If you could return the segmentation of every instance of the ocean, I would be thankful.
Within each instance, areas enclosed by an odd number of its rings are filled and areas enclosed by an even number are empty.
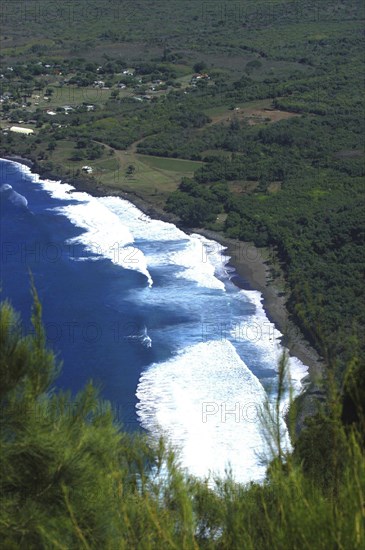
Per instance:
[[[43,317],[48,342],[63,364],[56,386],[76,394],[91,379],[100,389],[101,396],[111,402],[116,415],[128,430],[145,430],[154,442],[162,434],[178,448],[180,464],[192,474],[202,477],[212,474],[224,475],[228,466],[237,481],[261,480],[266,472],[260,456],[264,449],[259,411],[266,397],[275,399],[278,360],[282,352],[281,334],[266,317],[260,292],[238,288],[231,280],[235,273],[221,245],[197,234],[188,235],[171,223],[151,219],[128,201],[115,197],[96,198],[77,191],[69,184],[42,179],[23,164],[0,160],[1,236],[1,276],[2,300],[7,298],[21,314],[28,329],[32,302],[29,271],[31,271],[43,306]],[[299,392],[308,368],[292,356],[289,363],[294,392]]]

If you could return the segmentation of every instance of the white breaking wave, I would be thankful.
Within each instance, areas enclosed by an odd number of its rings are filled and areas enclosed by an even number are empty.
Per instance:
[[[2,162],[5,162],[11,166],[12,165],[16,166],[16,170],[18,174],[19,171],[24,174],[33,181],[35,182],[39,181],[39,175],[34,173],[32,173],[31,169],[27,166],[18,162],[10,160],[5,159],[1,159]]]
[[[266,395],[259,381],[240,358],[232,343],[238,340],[235,333],[218,341],[203,342],[188,346],[167,362],[153,364],[141,376],[136,394],[140,401],[137,407],[141,424],[156,438],[161,434],[180,449],[181,464],[193,474],[203,478],[209,471],[223,476],[229,462],[235,479],[242,482],[263,478],[265,469],[257,455],[265,452],[258,414]],[[251,330],[247,329],[247,314],[242,315],[247,337],[266,367],[274,373],[283,350],[280,333],[268,319],[262,305],[261,292],[238,290],[225,299],[221,293],[197,294],[198,288],[178,286],[176,278],[197,283],[198,287],[224,291],[230,278],[225,266],[229,258],[223,255],[224,247],[199,235],[188,235],[171,224],[151,219],[126,201],[109,197],[102,200],[129,228],[134,238],[140,241],[146,255],[148,266],[161,270],[176,266],[172,281],[151,291],[141,289],[134,293],[134,299],[144,304],[167,307],[173,304],[176,310],[183,313],[186,307],[195,314],[201,309],[201,319],[212,319],[219,329],[231,321],[229,299],[236,312],[236,300],[240,298],[254,306],[250,321],[252,325]],[[193,342],[199,339],[196,329],[179,324],[175,331],[174,327],[166,327],[164,331],[169,341],[178,337],[178,341]],[[300,392],[300,381],[308,370],[297,358],[290,358],[289,363],[292,382],[296,382],[295,391]],[[286,447],[290,447],[285,425],[282,419],[281,425]],[[241,322],[239,317],[234,329],[242,337]],[[288,403],[288,398],[281,403],[283,414]],[[206,335],[200,324],[200,341]]]
[[[47,179],[41,179],[39,175],[32,172],[30,168],[17,162],[7,161],[11,164],[16,165],[17,169],[33,182],[37,183],[55,199],[76,202],[80,203],[52,209],[68,217],[74,225],[85,230],[83,234],[69,241],[69,243],[80,243],[90,252],[96,256],[93,257],[80,257],[74,259],[83,260],[91,260],[101,258],[108,258],[114,263],[128,269],[137,270],[147,277],[149,286],[153,285],[153,281],[147,267],[146,259],[141,251],[132,245],[134,240],[128,228],[124,226],[118,217],[105,206],[103,206],[101,199],[95,198],[86,193],[80,192],[75,192],[75,188],[69,184]]]
[[[81,244],[95,257],[76,258],[80,260],[92,260],[106,258],[126,269],[136,270],[146,276],[149,286],[153,285],[153,281],[147,267],[146,259],[142,251],[133,245],[134,239],[128,228],[123,224],[118,216],[107,208],[100,200],[85,193],[73,192],[74,186],[54,181],[46,180],[40,182],[43,189],[50,193],[53,198],[77,203],[51,209],[64,215],[76,226],[84,230],[82,234],[69,240],[68,244],[77,243]]]
[[[55,199],[84,203],[84,208],[77,204],[58,208],[59,212],[67,216],[73,224],[87,231],[71,241],[83,244],[93,254],[100,257],[104,256],[122,267],[139,271],[147,277],[150,287],[153,282],[147,266],[160,267],[167,265],[176,265],[180,270],[176,276],[192,281],[205,288],[225,290],[225,284],[215,276],[224,274],[224,264],[229,260],[221,255],[224,247],[199,235],[188,235],[171,223],[151,219],[132,204],[118,197],[107,197],[95,198],[83,192],[75,192],[73,185],[50,180],[42,180],[26,166],[15,163],[27,177],[41,185]],[[132,244],[137,239],[149,242],[176,242],[181,250],[173,251],[167,246],[156,254],[152,247],[150,254],[145,255],[135,247],[126,247],[127,244]]]
[[[43,180],[42,179],[41,184],[42,189],[46,190],[53,198],[63,200],[82,200],[84,197],[85,201],[90,196],[85,193],[72,193],[75,189],[72,185],[65,183],[61,183],[61,181]]]
[[[81,243],[87,250],[101,258],[109,258],[114,264],[119,265],[127,269],[137,270],[145,275],[150,286],[154,283],[148,270],[145,256],[138,248],[128,245],[133,243],[133,237],[126,226],[122,224],[118,217],[99,202],[97,199],[90,197],[88,201],[78,204],[68,205],[54,209],[58,212],[64,215],[76,226],[85,230],[82,234],[69,240],[68,243]]]
[[[129,202],[117,197],[94,198],[86,193],[74,192],[74,186],[42,179],[22,165],[22,171],[35,182],[39,182],[53,198],[73,203],[56,209],[84,232],[70,241],[81,244],[93,255],[85,259],[109,258],[115,264],[144,273],[151,287],[152,281],[149,268],[157,269],[159,274],[168,273],[162,284],[152,288],[138,288],[133,291],[133,301],[162,311],[173,308],[184,318],[175,325],[159,328],[159,333],[153,332],[155,343],[162,336],[172,349],[182,349],[167,362],[152,364],[141,376],[137,391],[140,402],[137,406],[141,424],[155,436],[165,434],[170,442],[181,448],[181,464],[198,477],[205,477],[209,471],[223,475],[229,462],[236,480],[243,482],[262,479],[266,471],[256,455],[264,451],[258,412],[266,395],[261,383],[245,364],[252,368],[256,362],[274,372],[283,350],[280,339],[282,335],[268,319],[262,305],[262,294],[256,291],[234,290],[225,266],[229,258],[223,255],[224,246],[199,235],[187,235],[173,224],[151,219]],[[302,389],[301,380],[307,373],[307,368],[296,358],[291,357],[289,361],[291,379],[296,393]],[[135,337],[143,346],[150,347],[152,343],[146,329]],[[187,320],[192,311],[194,322]],[[234,327],[230,333],[224,329],[230,326]],[[249,345],[239,345],[245,338]],[[245,359],[246,363],[240,358],[235,347]],[[246,304],[241,311],[240,300]]]
[[[149,246],[149,252],[146,253],[148,266],[159,267],[174,265],[180,269],[175,276],[197,283],[201,287],[213,289],[225,290],[225,284],[215,276],[224,274],[224,265],[228,261],[228,257],[222,257],[223,246],[202,236],[196,234],[188,235],[171,223],[151,219],[130,203],[117,197],[106,197],[99,200],[119,217],[128,227],[133,235],[134,239],[158,243],[165,243],[164,247],[157,247]]]
[[[258,321],[258,325],[261,330],[261,337],[257,342],[258,347],[264,350],[267,360],[273,368],[277,368],[278,364],[283,352],[288,350],[282,346],[281,339],[283,335],[268,318],[263,306],[263,299],[262,294],[258,291],[246,291],[242,290],[239,292],[255,306],[255,311],[254,318]],[[290,356],[288,362],[290,380],[295,396],[303,389],[301,381],[308,373],[308,367],[301,362],[297,357]]]
[[[159,220],[155,220],[146,215],[134,205],[126,200],[116,197],[103,197],[98,200],[124,221],[128,223],[129,228],[136,239],[152,241],[170,241],[186,239],[187,235],[173,224]]]
[[[165,435],[168,441],[179,448],[181,465],[194,475],[204,477],[210,473],[222,476],[230,465],[236,481],[245,482],[262,479],[265,473],[265,467],[259,463],[257,455],[263,448],[258,412],[265,399],[265,392],[259,381],[251,372],[238,355],[232,344],[227,341],[211,341],[188,347],[168,361],[151,365],[141,376],[136,394],[140,401],[137,407],[141,424],[157,438],[161,434]]]
[[[197,234],[193,234],[189,237],[201,243],[202,251],[202,259],[203,263],[209,262],[213,265],[215,269],[215,273],[227,279],[228,273],[226,266],[231,257],[224,254],[226,247],[215,241],[209,239],[201,235]]]
[[[209,256],[206,255],[206,249],[203,240],[192,236],[184,248],[184,249],[177,252],[174,252],[169,255],[169,262],[175,264],[183,270],[175,275],[179,278],[184,278],[188,280],[197,282],[199,286],[225,291],[225,284],[215,276],[216,269]]]

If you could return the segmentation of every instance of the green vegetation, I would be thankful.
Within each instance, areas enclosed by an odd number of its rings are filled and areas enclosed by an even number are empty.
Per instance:
[[[341,374],[352,351],[343,344],[358,336],[364,324],[360,275],[363,268],[364,218],[362,209],[364,172],[362,79],[363,71],[362,2],[341,3],[325,0],[318,5],[306,0],[300,5],[285,0],[249,3],[202,3],[161,0],[148,7],[125,2],[122,9],[108,2],[80,2],[68,15],[69,25],[63,25],[64,12],[52,18],[46,2],[33,18],[32,10],[43,5],[29,2],[29,11],[20,21],[9,5],[7,13],[7,35],[2,37],[1,118],[0,152],[19,154],[33,158],[38,170],[139,195],[153,206],[174,213],[187,226],[203,226],[224,231],[226,235],[272,248],[282,263],[290,293],[288,309],[317,350],[329,363],[335,355]],[[34,129],[34,135],[24,137],[8,130],[15,123]],[[81,170],[85,163],[94,170],[88,174]],[[26,18],[32,18],[31,31]]]
[[[365,433],[365,384],[357,384],[359,364],[355,356],[347,371],[343,406],[335,384],[329,383],[327,404],[307,425],[298,438],[293,434],[294,452],[289,455],[283,448],[280,424],[280,399],[285,386],[285,358],[280,362],[278,402],[273,408],[267,404],[262,413],[263,432],[271,450],[266,480],[261,484],[237,485],[230,477],[215,481],[214,486],[190,477],[179,469],[172,450],[167,449],[163,441],[151,447],[145,437],[128,435],[114,422],[111,404],[100,401],[91,383],[73,399],[68,393],[55,392],[53,386],[59,368],[51,351],[45,348],[45,336],[41,321],[41,307],[34,291],[33,335],[22,335],[20,320],[6,301],[0,307],[0,426],[0,481],[1,485],[0,532],[3,548],[71,548],[216,549],[261,549],[294,550],[341,548],[362,549],[365,543],[364,513],[365,483],[364,437]]]
[[[235,128],[222,126],[219,135],[222,145],[230,151],[234,148],[237,152],[225,157],[217,156],[196,172],[193,180],[181,184],[179,190],[168,199],[167,208],[178,214],[187,225],[201,225],[214,221],[214,215],[224,210],[228,215],[225,225],[226,234],[231,237],[255,242],[256,246],[273,246],[282,262],[291,291],[289,306],[308,336],[328,361],[330,353],[340,359],[348,356],[343,343],[352,334],[360,334],[360,327],[364,326],[361,277],[363,267],[364,239],[363,192],[364,188],[362,156],[349,155],[344,163],[341,151],[360,151],[357,146],[361,139],[359,124],[355,126],[348,118],[340,119],[324,116],[320,118],[304,117],[279,122],[259,129],[239,125]],[[245,191],[245,182],[255,182],[253,190]],[[280,185],[274,193],[269,190],[275,181]],[[235,182],[234,190],[229,192],[228,182]],[[201,215],[197,213],[197,198],[199,198]]]
[[[250,241],[275,253],[285,274],[289,312],[324,359],[339,394],[327,398],[327,408],[307,423],[283,469],[274,462],[264,486],[236,487],[231,481],[221,482],[214,492],[196,481],[186,480],[170,461],[171,474],[164,488],[146,472],[145,465],[162,462],[141,440],[134,442],[114,429],[111,416],[95,415],[87,404],[77,417],[81,424],[73,431],[71,419],[47,413],[53,398],[72,405],[68,396],[44,398],[48,378],[29,403],[46,403],[42,422],[18,417],[6,433],[19,435],[19,475],[12,469],[7,474],[17,488],[7,493],[1,529],[11,528],[8,547],[113,547],[117,536],[119,546],[182,548],[360,548],[363,537],[363,460],[356,437],[345,427],[351,419],[363,423],[363,384],[365,368],[353,359],[364,356],[364,289],[360,283],[364,265],[364,173],[362,77],[364,73],[363,2],[312,1],[202,2],[180,0],[112,3],[81,0],[68,11],[50,12],[50,2],[29,0],[23,18],[10,3],[5,11],[6,31],[1,37],[0,154],[20,154],[35,161],[37,170],[118,192],[133,193],[159,209],[179,217],[183,226],[213,228],[232,238]],[[44,457],[42,474],[49,482],[39,491],[31,487],[29,506],[37,510],[32,517],[16,503],[28,501],[19,488],[26,478],[27,460]],[[50,471],[59,487],[50,498],[56,517],[44,528],[47,506],[37,502],[51,491]],[[86,468],[73,501],[71,486],[83,462]],[[9,131],[14,124],[34,129],[34,135],[24,136]],[[45,434],[50,426],[60,426],[51,445]],[[91,469],[102,472],[90,487]],[[76,447],[81,452],[74,464],[70,458]],[[330,461],[343,453],[341,466]],[[58,432],[68,442],[69,447],[61,446]],[[105,441],[97,427],[105,423]],[[331,405],[343,401],[342,413]],[[81,169],[85,164],[93,169],[91,175]],[[27,339],[19,349],[29,352]],[[99,492],[101,505],[91,496]],[[77,491],[90,497],[78,499]]]

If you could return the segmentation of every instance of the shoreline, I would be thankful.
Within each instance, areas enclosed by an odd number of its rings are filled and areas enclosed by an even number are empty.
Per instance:
[[[230,257],[229,266],[234,268],[235,272],[230,280],[239,288],[246,290],[256,290],[261,293],[264,310],[268,318],[282,334],[281,341],[282,345],[287,348],[290,356],[294,356],[301,360],[308,368],[308,377],[314,382],[321,376],[324,366],[317,352],[306,339],[292,319],[286,305],[289,294],[278,287],[284,281],[272,278],[270,271],[272,264],[267,250],[258,248],[252,243],[228,238],[217,232],[205,229],[195,229],[194,232],[216,241],[227,248],[224,254]],[[306,386],[305,377],[303,381]]]
[[[176,217],[151,205],[140,196],[134,193],[130,193],[101,184],[89,178],[62,178],[53,173],[48,172],[31,160],[17,155],[1,155],[1,159],[12,161],[26,166],[42,177],[59,181],[73,185],[78,192],[86,192],[95,197],[110,196],[117,196],[130,202],[151,218],[175,224],[182,230],[189,234],[195,233],[217,242],[225,248],[224,255],[231,257],[227,265],[235,269],[231,278],[232,282],[240,289],[249,290],[257,290],[262,294],[263,306],[268,318],[282,334],[281,342],[288,350],[290,356],[294,356],[301,360],[308,368],[308,374],[302,381],[304,388],[311,384],[316,388],[318,378],[322,376],[324,365],[317,352],[306,339],[292,319],[286,307],[287,293],[280,290],[278,280],[271,277],[270,272],[271,262],[266,249],[260,249],[250,243],[229,238],[218,232],[202,228],[188,228],[181,225]]]

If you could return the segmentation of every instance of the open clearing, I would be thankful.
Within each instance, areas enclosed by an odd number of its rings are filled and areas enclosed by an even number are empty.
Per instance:
[[[132,192],[143,197],[146,201],[160,208],[164,206],[169,193],[177,189],[183,177],[192,177],[195,171],[203,164],[202,162],[151,156],[136,154],[133,146],[125,151],[115,150],[105,144],[105,152],[101,158],[94,160],[85,159],[78,161],[69,160],[74,151],[75,143],[71,141],[59,141],[55,151],[48,153],[51,160],[68,168],[73,175],[85,165],[89,166],[93,169],[92,176],[102,185],[128,192]]]
[[[217,108],[205,110],[205,114],[209,116],[212,120],[211,124],[224,123],[228,124],[232,122],[233,119],[245,121],[250,125],[262,124],[266,122],[275,122],[301,115],[295,113],[274,109],[272,103],[272,99],[265,99],[254,102],[239,104],[232,109],[229,109],[225,106]]]

